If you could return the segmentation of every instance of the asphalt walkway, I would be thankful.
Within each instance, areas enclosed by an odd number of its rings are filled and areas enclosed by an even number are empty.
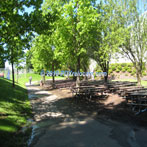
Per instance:
[[[60,98],[58,94],[43,90],[41,90],[39,86],[28,85],[28,94],[32,105],[34,117],[34,123],[33,128],[32,135],[28,143],[29,146],[38,147],[147,147],[147,131],[143,128],[135,126],[132,126],[118,122],[115,122],[111,120],[106,120],[102,119],[96,120],[94,118],[95,113],[85,110],[80,106],[71,98]]]

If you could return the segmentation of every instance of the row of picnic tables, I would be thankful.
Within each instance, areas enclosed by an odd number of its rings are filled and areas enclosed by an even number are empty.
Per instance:
[[[117,93],[126,98],[127,103],[131,106],[133,111],[137,110],[137,113],[143,112],[143,111],[147,110],[147,88],[142,87],[140,86],[136,86],[136,82],[113,82],[109,83],[105,84],[107,85],[97,83],[93,83],[88,85],[87,83],[83,83],[78,87],[74,87],[72,88],[72,92],[75,97],[82,97],[91,98],[97,96],[103,95],[110,92],[113,93]]]
[[[125,84],[120,85],[122,84],[118,85],[116,83],[116,85],[111,87],[114,91],[125,98],[126,98],[127,104],[131,106],[133,111],[136,111],[136,115],[137,114],[141,112],[143,112],[147,110],[147,88],[145,88],[142,86],[136,86],[136,83],[123,83]],[[113,87],[118,86],[115,88]]]

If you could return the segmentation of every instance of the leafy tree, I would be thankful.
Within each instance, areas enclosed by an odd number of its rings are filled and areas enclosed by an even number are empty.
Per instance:
[[[56,48],[56,45],[55,47],[53,40],[55,39],[51,38],[54,36],[52,35],[53,36],[41,35],[37,37],[36,37],[35,41],[34,39],[33,45],[31,49],[32,54],[32,58],[31,61],[33,65],[35,71],[41,71],[42,69],[46,72],[48,71],[46,70],[51,70],[53,72],[58,69],[60,65],[61,59],[62,55],[61,57],[60,49]],[[53,84],[54,82],[54,76],[56,75],[52,74],[53,80]],[[45,81],[45,75],[44,77],[44,83]]]
[[[93,33],[92,32],[93,37],[91,45],[89,48],[90,56],[97,61],[97,62],[100,66],[102,70],[102,71],[107,73],[107,76],[105,76],[105,81],[107,82],[109,68],[109,64],[112,57],[114,57],[114,53],[118,51],[118,48],[121,43],[121,38],[120,40],[119,33],[120,33],[122,28],[121,27],[120,20],[118,19],[119,17],[120,11],[119,6],[119,2],[117,2],[114,0],[109,0],[105,2],[100,1],[102,2],[97,6],[97,12],[99,15],[99,19],[98,17],[96,24],[95,22],[95,27]]]
[[[65,3],[63,7],[59,9],[61,10],[60,14],[60,18],[57,25],[58,25],[57,34],[59,36],[62,48],[63,48],[66,59],[69,58],[73,61],[72,62],[75,66],[74,71],[79,72],[82,66],[81,65],[81,61],[84,61],[84,59],[87,55],[88,42],[90,37],[90,30],[92,30],[93,25],[95,22],[97,16],[98,18],[98,15],[90,0],[86,0],[82,1],[83,0],[76,1],[78,0],[73,0],[66,3]],[[77,87],[79,84],[79,76],[77,76]]]
[[[122,46],[122,48],[123,54],[124,54],[132,61],[133,65],[136,70],[136,74],[138,83],[138,85],[141,85],[141,79],[144,63],[146,60],[147,49],[147,45],[146,41],[147,35],[146,31],[147,29],[147,24],[146,13],[140,13],[137,3],[139,1],[135,0],[126,1],[129,3],[124,3],[124,6],[123,4],[121,5],[125,7],[124,8],[121,14],[127,16],[123,18],[124,26],[124,31],[122,32],[122,36],[124,36],[124,42]]]
[[[34,1],[36,0],[22,0],[7,0],[5,1],[1,1],[0,14],[0,23],[1,27],[0,28],[0,34],[1,34],[0,38],[0,42],[4,43],[3,47],[6,52],[5,53],[5,58],[6,58],[11,62],[12,66],[12,71],[13,87],[15,86],[14,73],[14,64],[18,59],[19,54],[21,57],[21,54],[26,43],[27,43],[28,37],[26,36],[30,35],[26,33],[30,30],[31,30],[31,26],[28,20],[30,19],[30,18],[27,12],[24,12],[25,10],[24,6],[28,7],[33,6],[38,9],[40,7],[42,0]]]

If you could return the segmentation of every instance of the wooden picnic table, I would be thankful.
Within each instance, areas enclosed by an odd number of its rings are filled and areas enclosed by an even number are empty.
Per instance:
[[[145,92],[142,91],[141,93],[140,91],[138,92],[130,93],[127,97],[127,101],[129,105],[131,105],[133,112],[137,107],[138,111],[136,114],[140,114],[138,113],[142,112],[147,109],[147,91]]]
[[[91,86],[78,86],[80,87],[76,87],[72,88],[72,93],[76,95],[74,96],[83,96],[90,97],[98,95],[98,93],[102,93],[100,94],[103,95],[103,93],[105,89],[106,88]]]

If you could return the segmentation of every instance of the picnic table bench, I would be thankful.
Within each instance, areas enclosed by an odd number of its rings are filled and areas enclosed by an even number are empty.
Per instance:
[[[129,94],[127,99],[128,105],[131,105],[132,106],[132,110],[135,111],[136,107],[138,110],[137,114],[146,110],[147,110],[147,91],[140,91],[142,92],[138,91],[140,92],[134,92]]]
[[[89,86],[81,86],[79,87],[75,87],[71,89],[72,91],[73,96],[77,97],[81,97],[82,96],[83,97],[84,96],[88,98],[90,98],[94,96],[97,96],[100,92],[101,94],[102,95],[105,89],[101,87]]]

